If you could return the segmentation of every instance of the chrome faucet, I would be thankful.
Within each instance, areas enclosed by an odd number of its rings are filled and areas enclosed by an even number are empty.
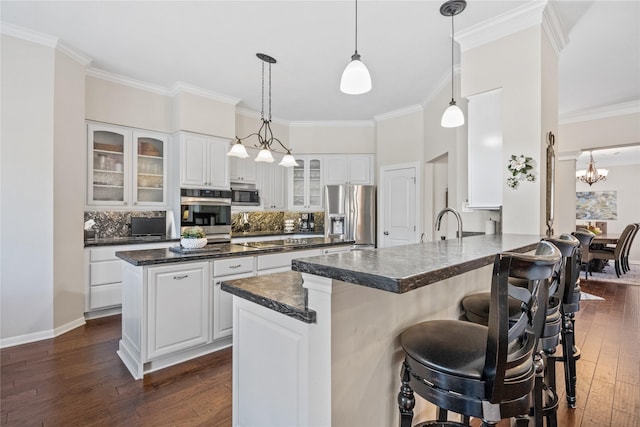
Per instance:
[[[440,231],[441,221],[442,217],[448,212],[452,213],[456,216],[458,225],[457,238],[462,238],[462,234],[463,230],[462,220],[459,212],[454,209],[450,208],[445,208],[439,212],[436,219],[435,227],[436,231]]]

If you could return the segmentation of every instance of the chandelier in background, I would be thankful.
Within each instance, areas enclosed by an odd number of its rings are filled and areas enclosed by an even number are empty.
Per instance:
[[[597,169],[595,163],[593,159],[592,152],[590,152],[590,159],[586,170],[580,170],[576,171],[576,180],[587,184],[590,186],[597,182],[606,180],[608,173],[608,169]]]
[[[249,156],[242,142],[252,136],[256,136],[258,140],[258,144],[253,146],[261,149],[255,159],[256,162],[262,162],[273,163],[274,159],[271,152],[276,150],[272,146],[276,141],[286,152],[279,165],[285,167],[290,167],[297,166],[297,162],[291,153],[291,149],[286,147],[280,140],[274,137],[270,125],[272,120],[271,109],[271,65],[277,62],[273,57],[262,53],[255,54],[262,61],[262,95],[261,118],[262,123],[258,131],[243,138],[236,137],[236,142],[227,154],[229,156],[244,158],[250,157]],[[264,85],[265,63],[269,63],[268,108],[268,118],[265,118],[264,105]]]

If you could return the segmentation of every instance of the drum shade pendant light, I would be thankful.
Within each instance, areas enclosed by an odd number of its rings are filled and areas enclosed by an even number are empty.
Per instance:
[[[262,61],[262,95],[261,118],[262,123],[258,131],[243,138],[236,137],[236,142],[227,154],[227,155],[241,158],[245,158],[249,156],[242,142],[243,141],[253,136],[257,137],[259,143],[253,146],[261,149],[255,159],[256,162],[262,162],[273,163],[274,159],[271,152],[276,150],[272,146],[276,141],[286,152],[279,165],[285,167],[297,166],[297,162],[291,153],[291,149],[286,147],[280,140],[274,137],[270,125],[272,120],[271,109],[271,65],[277,62],[273,57],[262,53],[255,54]],[[268,90],[268,118],[265,118],[264,103],[265,63],[268,64],[269,79]]]
[[[590,160],[586,170],[582,170],[576,171],[576,180],[587,184],[590,186],[597,182],[606,180],[608,173],[608,169],[596,169],[595,163],[593,159],[592,152],[590,152]]]
[[[358,54],[357,45],[357,20],[358,16],[357,7],[357,0],[355,2],[355,52],[351,57],[351,61],[345,69],[342,75],[340,85],[340,89],[343,93],[356,95],[365,93],[371,91],[372,85],[370,74],[365,64],[360,60],[361,56]]]
[[[456,104],[454,97],[454,16],[462,12],[466,6],[466,0],[449,0],[440,6],[440,13],[444,16],[451,16],[451,26],[452,30],[451,39],[451,99],[449,106],[443,114],[441,121],[441,126],[449,128],[462,126],[465,121],[463,112]]]

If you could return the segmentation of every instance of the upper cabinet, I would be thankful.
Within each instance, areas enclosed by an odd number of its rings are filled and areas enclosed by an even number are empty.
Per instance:
[[[503,187],[503,142],[502,119],[502,102],[501,89],[490,91],[475,95],[468,96],[468,198],[469,208],[484,209],[496,209],[503,205],[502,195]]]
[[[287,168],[277,165],[281,159],[274,153],[275,163],[259,163],[257,168],[258,174],[257,187],[260,191],[260,195],[262,203],[262,208],[266,210],[277,210],[281,211],[287,209],[286,191],[287,183],[286,179],[287,175]]]
[[[288,207],[290,210],[307,211],[317,211],[323,209],[323,189],[324,185],[323,176],[323,156],[311,155],[295,155],[298,165],[289,169],[289,182]]]
[[[257,164],[254,160],[258,150],[248,148],[249,157],[246,158],[230,157],[229,160],[230,182],[235,182],[255,184],[257,181]]]
[[[324,155],[324,184],[327,185],[353,184],[368,185],[374,184],[373,169],[374,171],[373,160],[373,155],[365,154],[355,154],[351,155]]]
[[[178,132],[179,148],[179,182],[180,188],[197,188],[230,189],[229,168],[229,160],[226,154],[229,148],[229,140],[215,137],[185,132]]]
[[[99,206],[158,207],[166,207],[167,193],[167,166],[168,138],[167,134],[96,123],[88,123],[88,166],[87,205]]]

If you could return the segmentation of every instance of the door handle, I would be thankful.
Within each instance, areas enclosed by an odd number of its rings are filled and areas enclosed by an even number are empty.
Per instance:
[[[178,276],[174,276],[173,279],[176,280],[181,280],[186,278],[189,276],[186,274],[184,275]]]
[[[388,231],[384,231],[383,234],[385,235],[389,235],[389,232]]]

